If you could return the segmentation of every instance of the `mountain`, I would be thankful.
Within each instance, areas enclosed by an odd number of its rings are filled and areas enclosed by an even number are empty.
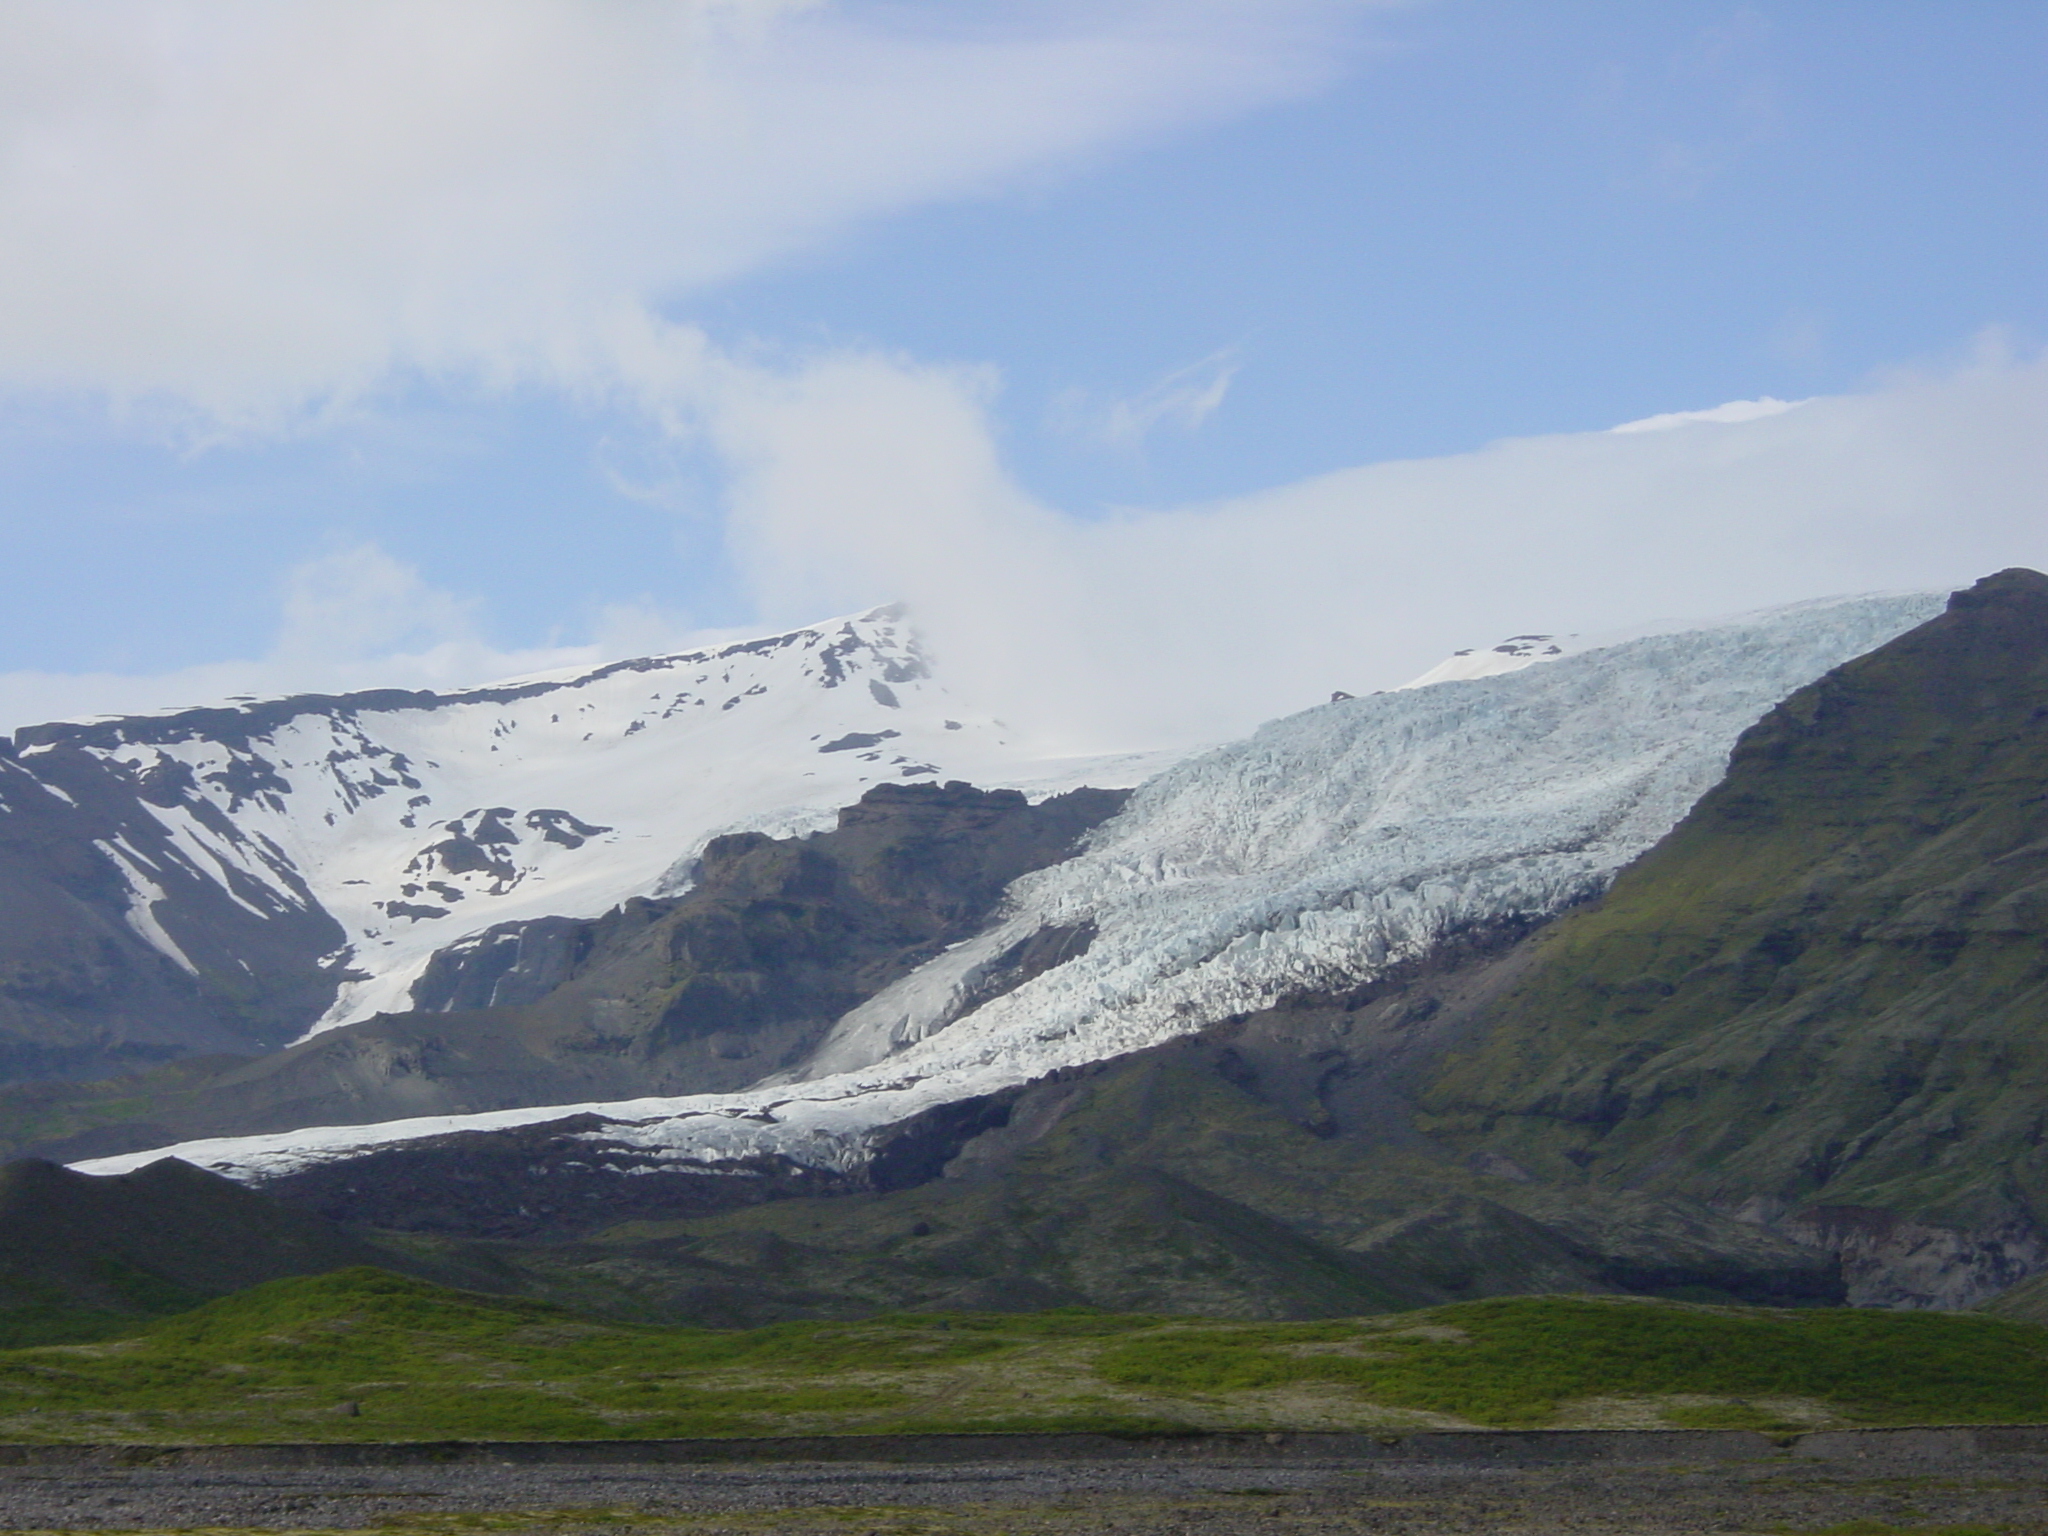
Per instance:
[[[839,1020],[892,982],[975,934],[1014,879],[1071,855],[1082,836],[1121,807],[1129,791],[1080,789],[1031,803],[1020,790],[984,791],[958,782],[879,784],[841,813],[833,830],[778,840],[757,832],[722,835],[705,846],[683,896],[634,899],[595,919],[552,917],[498,925],[434,955],[413,990],[421,1008],[323,1031],[286,1050],[196,1076],[198,1063],[83,1091],[17,1090],[0,1103],[66,1111],[83,1126],[109,1092],[123,1120],[51,1142],[44,1151],[71,1158],[226,1132],[350,1124],[561,1102],[564,1097],[620,1097],[739,1089],[803,1066]],[[983,982],[988,993],[1029,980],[1035,962],[1022,952],[1008,970]],[[1058,959],[1085,947],[1086,933],[1074,930]]]
[[[1001,724],[955,701],[938,681],[899,611],[888,609],[764,639],[446,694],[392,691],[247,702],[236,706],[20,729],[0,766],[0,1081],[129,1072],[195,1052],[270,1052],[307,1033],[409,1006],[411,988],[435,952],[499,925],[546,917],[593,918],[625,900],[680,892],[703,845],[726,830],[789,832],[830,825],[835,811],[875,784],[967,780],[1043,794],[1095,783],[1133,785],[1157,760],[1034,761]]]
[[[818,1290],[896,1287],[894,1305],[1016,1276],[1098,1303],[1279,1314],[1318,1306],[1304,1287],[1319,1273],[1418,1301],[1539,1289],[1616,1290],[1699,1299],[1960,1308],[2012,1291],[2007,1311],[2037,1316],[2048,1253],[2048,1162],[2041,1153],[2048,1039],[2048,576],[2010,570],[1957,594],[1940,615],[1795,691],[1739,737],[1720,782],[1599,896],[1548,918],[1479,922],[1353,986],[1309,986],[1179,1041],[1051,1075],[1002,1103],[1003,1124],[966,1140],[937,1179],[907,1192],[752,1208],[667,1229],[671,1247],[708,1254],[745,1232]],[[1302,1242],[1283,1281],[1229,1257],[1264,1222]],[[611,1234],[623,1246],[652,1239],[646,1229]],[[1168,1207],[1163,1189],[1197,1192]]]
[[[1018,879],[978,929],[847,1010],[793,1069],[765,1048],[760,1082],[671,1098],[531,1100],[531,1107],[181,1144],[178,1154],[239,1176],[265,1178],[411,1141],[596,1115],[606,1142],[681,1168],[768,1156],[856,1175],[887,1127],[939,1106],[993,1094],[1047,1073],[1141,1050],[1304,989],[1356,986],[1474,926],[1533,923],[1598,894],[1618,869],[1656,842],[1719,777],[1738,734],[1785,694],[1928,617],[1940,599],[1917,596],[1815,604],[1561,657],[1505,675],[1343,701],[1273,723],[1249,739],[1186,760],[1153,777],[1071,857]],[[139,1152],[94,1168],[135,1167]]]
[[[547,1296],[578,1288],[626,1314],[737,1322],[915,1306],[1098,1307],[1305,1317],[1546,1289],[1793,1304],[1967,1307],[2048,1268],[2040,1129],[2048,767],[2048,576],[2005,571],[1952,598],[1872,598],[1811,605],[1544,658],[1508,672],[1330,704],[1169,767],[1129,794],[1010,795],[961,783],[872,786],[826,830],[725,837],[705,846],[676,894],[637,897],[600,916],[498,924],[422,965],[408,1010],[332,1029],[242,1072],[246,1083],[333,1081],[341,1053],[391,1046],[377,1091],[421,1094],[415,1119],[313,1125],[178,1144],[177,1153],[331,1220],[402,1229],[450,1263],[487,1238],[501,1287]],[[542,1099],[564,1083],[715,1084],[689,1094]],[[515,1077],[524,1106],[465,1112],[462,1097]],[[162,1155],[155,1147],[81,1165],[114,1174]]]
[[[133,1071],[195,1052],[241,1053],[281,1044],[329,1004],[336,986],[328,959],[343,946],[343,932],[299,884],[281,876],[261,888],[193,862],[159,814],[156,786],[82,753],[59,752],[34,767],[0,754],[0,1048],[0,1081]],[[136,900],[137,869],[156,870],[148,905]],[[169,937],[160,918],[173,923],[179,938]]]
[[[1777,1230],[1799,1232],[1847,1254],[1858,1300],[1971,1302],[2048,1264],[2048,579],[2008,570],[1956,595],[1944,615],[1793,694],[1740,739],[1725,776],[1671,835],[1623,874],[1597,910],[1568,917],[1541,941],[1539,963],[1475,1025],[1473,1042],[1426,1092],[1424,1125],[1447,1146],[1488,1150],[1544,1178],[1688,1195]]]
[[[2048,1173],[2040,1148],[2048,1057],[2048,738],[2048,577],[2012,570],[1956,595],[1942,614],[1793,692],[1739,737],[1722,778],[1602,894],[1551,917],[1496,913],[1351,986],[1310,986],[1177,1039],[990,1094],[923,1181],[587,1230],[583,1245],[517,1260],[538,1276],[589,1267],[686,1311],[735,1319],[910,1306],[1095,1306],[1298,1317],[1534,1290],[1617,1291],[1699,1300],[1958,1308],[1990,1300],[2018,1317],[2040,1315]],[[404,1165],[400,1141],[375,1154],[298,1165],[269,1186],[335,1210],[378,1210],[375,1167]],[[630,1145],[634,1126],[589,1124],[582,1146]]]

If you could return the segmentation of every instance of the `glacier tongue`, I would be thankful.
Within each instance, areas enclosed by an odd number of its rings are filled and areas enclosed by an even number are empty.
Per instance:
[[[958,1071],[999,1062],[1022,1041],[1085,1041],[1090,1056],[1116,1055],[1301,989],[1348,986],[1429,949],[1450,931],[1493,917],[1548,914],[1601,889],[1617,870],[1659,839],[1720,776],[1736,735],[1789,691],[1940,611],[1938,596],[1853,601],[1712,630],[1652,637],[1499,676],[1336,703],[1269,724],[1249,739],[1188,760],[1147,783],[1079,858],[1028,877],[1013,889],[1013,925],[1095,923],[1098,934],[1086,954],[1005,995],[886,1065],[893,1071]]]
[[[170,1151],[229,1173],[258,1177],[416,1136],[544,1121],[592,1111],[616,1122],[603,1135],[688,1159],[779,1152],[822,1166],[857,1166],[871,1130],[926,1107],[1158,1043],[1298,989],[1356,984],[1478,920],[1552,913],[1596,891],[1666,832],[1720,776],[1737,735],[1789,692],[1940,612],[1943,597],[1926,593],[1810,604],[1690,632],[1664,633],[1490,677],[1337,702],[1271,723],[1250,738],[1181,762],[1148,781],[1080,856],[1016,882],[997,934],[906,978],[850,1015],[814,1058],[829,1074],[725,1095],[544,1108],[188,1144]],[[1086,923],[1097,931],[1086,952],[953,1021],[970,961],[1040,927]],[[93,1172],[117,1172],[166,1154],[157,1151],[79,1165]]]

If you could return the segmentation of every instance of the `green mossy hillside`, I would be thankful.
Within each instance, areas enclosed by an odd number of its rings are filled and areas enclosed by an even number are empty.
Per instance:
[[[2048,1421],[2048,1329],[1984,1316],[1708,1307],[1638,1300],[1543,1297],[1498,1299],[1386,1316],[1299,1323],[1250,1323],[1059,1310],[1029,1314],[899,1313],[853,1322],[803,1322],[732,1331],[600,1323],[549,1306],[477,1296],[367,1268],[263,1285],[112,1340],[0,1352],[0,1435],[11,1440],[205,1441],[616,1438],[1009,1430],[1627,1424],[1794,1428],[1827,1423]]]
[[[2048,1274],[2042,1274],[2016,1285],[1981,1305],[1979,1309],[1987,1314],[2039,1325],[2048,1325]]]
[[[1565,1209],[1544,1189],[1480,1174],[1421,1149],[1392,1147],[1361,1137],[1325,1137],[1245,1086],[1248,1044],[1184,1041],[1035,1092],[1018,1118],[1028,1124],[1015,1145],[987,1151],[988,1166],[887,1195],[780,1201],[689,1222],[623,1224],[580,1246],[520,1252],[537,1291],[595,1274],[669,1307],[669,1315],[738,1326],[800,1316],[853,1316],[898,1309],[1013,1310],[1084,1304],[1114,1312],[1276,1320],[1360,1316],[1508,1294],[1649,1290],[1687,1300],[1789,1304],[1825,1299],[1830,1260],[1749,1225],[1694,1208],[1580,1190]]]
[[[2048,685],[2048,577],[2008,570],[1956,595],[1947,613],[1794,694],[1740,739],[1726,777],[1662,843],[1623,873],[1601,905],[1563,920],[1539,940],[1541,963],[1484,1020],[1423,1096],[1423,1126],[1446,1151],[1506,1155],[1541,1179],[1697,1197],[1727,1210],[1751,1201],[1766,1220],[1798,1207],[1854,1207],[1974,1230],[2010,1247],[2048,1229]]]

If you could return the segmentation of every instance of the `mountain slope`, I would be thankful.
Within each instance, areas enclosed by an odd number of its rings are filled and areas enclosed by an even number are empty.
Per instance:
[[[1686,1195],[1843,1249],[1859,1300],[1966,1304],[2048,1264],[2048,589],[2048,576],[2007,570],[1956,596],[1944,615],[1795,693],[1740,739],[1725,777],[1667,839],[1623,874],[1597,909],[1566,918],[1538,942],[1540,964],[1475,1025],[1475,1043],[1426,1092],[1427,1129],[1446,1146],[1504,1156],[1541,1178]]]
[[[409,990],[435,951],[502,923],[545,917],[590,918],[629,899],[681,890],[701,846],[721,831],[808,831],[875,784],[964,779],[1046,793],[1093,781],[1129,785],[1149,771],[1144,761],[1039,762],[1012,745],[1006,728],[949,698],[898,611],[890,609],[764,639],[448,694],[384,691],[24,728],[0,765],[0,887],[11,917],[0,950],[0,1079],[126,1071],[188,1051],[271,1051],[307,1031],[410,1006]]]
[[[173,1311],[266,1281],[366,1264],[410,1267],[404,1259],[366,1243],[314,1214],[290,1207],[213,1174],[170,1159],[117,1178],[95,1179],[37,1160],[0,1163],[0,1336],[26,1342],[41,1334],[75,1333],[80,1326]]]
[[[299,884],[283,880],[261,888],[197,868],[184,858],[147,797],[154,790],[82,755],[33,770],[0,749],[0,1063],[0,1081],[138,1070],[192,1051],[244,1052],[282,1044],[334,995],[333,953],[342,942],[342,932]],[[135,906],[132,886],[139,868],[155,869],[159,908],[176,911],[183,946],[165,936],[154,911]]]
[[[116,1121],[39,1149],[66,1158],[157,1145],[184,1137],[453,1114],[583,1098],[693,1093],[744,1088],[779,1070],[797,1069],[838,1019],[887,984],[974,933],[1016,877],[1071,855],[1078,839],[1125,803],[1127,791],[1080,789],[1031,804],[1019,790],[983,791],[957,783],[880,784],[840,814],[836,829],[783,840],[752,832],[716,838],[704,850],[688,893],[665,900],[636,899],[596,919],[552,918],[502,925],[436,955],[414,990],[441,1008],[388,1015],[322,1032],[286,1051],[229,1067],[196,1086],[189,1067],[121,1084],[112,1101]],[[103,1091],[88,1086],[63,1104],[75,1124],[94,1120]],[[35,1103],[47,1118],[60,1096],[16,1089],[0,1105]]]
[[[1227,1027],[1031,1087],[1008,1103],[1005,1123],[968,1142],[939,1178],[904,1191],[763,1203],[706,1218],[625,1225],[599,1235],[581,1261],[659,1292],[663,1275],[679,1301],[738,1318],[918,1306],[1020,1309],[1080,1302],[1103,1308],[1264,1317],[1337,1316],[1526,1291],[1629,1292],[1781,1304],[1841,1299],[1833,1257],[1685,1202],[1586,1194],[1573,1204],[1375,1135],[1330,1134],[1297,1121],[1260,1080],[1259,1057],[1275,1035]],[[754,1271],[719,1288],[709,1270],[738,1260]]]

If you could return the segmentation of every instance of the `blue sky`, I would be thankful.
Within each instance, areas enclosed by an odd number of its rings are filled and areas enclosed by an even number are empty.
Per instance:
[[[9,9],[0,78],[0,454],[11,599],[0,612],[0,703],[14,720],[302,686],[455,680],[806,618],[907,593],[984,686],[1053,717],[1085,691],[1077,735],[1132,716],[1102,659],[1204,731],[1224,730],[1519,628],[1599,627],[1871,585],[1941,585],[1991,564],[2045,561],[2041,344],[2048,339],[2048,9],[2035,4],[1349,3],[716,3],[603,10],[531,0],[418,4],[136,0],[90,9],[28,0]],[[1626,441],[1588,435],[1633,419],[1763,397],[1820,402],[1752,425],[1701,423]],[[1330,548],[1357,562],[1346,583],[1301,574]]]

